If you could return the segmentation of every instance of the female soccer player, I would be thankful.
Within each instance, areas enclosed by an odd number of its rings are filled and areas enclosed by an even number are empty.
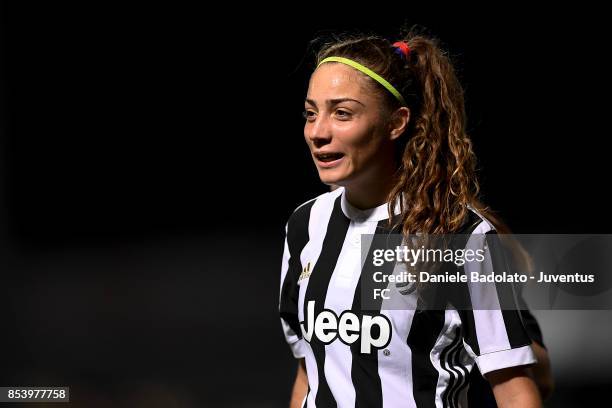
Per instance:
[[[364,266],[361,260],[361,234],[395,231],[405,234],[495,234],[495,228],[479,202],[474,153],[466,131],[463,93],[450,61],[434,39],[410,31],[402,41],[392,43],[378,36],[352,36],[326,44],[317,55],[317,66],[310,79],[306,100],[304,135],[322,183],[341,187],[298,206],[288,220],[282,265],[279,309],[285,337],[300,365],[291,403],[292,407],[467,407],[468,376],[476,364],[491,385],[498,407],[541,407],[538,390],[526,370],[536,360],[517,308],[500,310],[457,310],[451,306],[441,311],[422,307],[418,293],[409,294],[416,307],[405,310],[362,310],[361,288]]]

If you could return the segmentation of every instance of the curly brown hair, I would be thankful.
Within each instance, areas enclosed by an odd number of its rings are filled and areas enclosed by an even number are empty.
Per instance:
[[[410,51],[406,58],[398,54],[390,41],[378,35],[357,35],[345,34],[323,44],[317,55],[317,65],[325,58],[331,56],[350,58],[371,69],[395,86],[404,98],[411,113],[407,129],[397,141],[396,173],[394,186],[389,194],[389,223],[393,220],[405,235],[417,232],[428,234],[452,233],[458,231],[467,218],[469,205],[503,229],[503,225],[479,200],[479,185],[476,173],[476,159],[470,138],[466,131],[466,116],[463,90],[448,53],[441,48],[437,39],[422,32],[415,26],[406,31],[401,40],[408,44]],[[400,107],[398,99],[369,77],[372,87],[383,101],[383,108],[390,112]],[[401,215],[394,217],[392,203],[400,202]]]

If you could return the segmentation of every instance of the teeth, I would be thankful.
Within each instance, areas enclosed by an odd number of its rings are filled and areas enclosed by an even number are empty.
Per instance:
[[[326,159],[333,158],[337,157],[337,158],[341,157],[341,154],[337,153],[333,153],[335,154],[321,154],[318,156],[322,159]]]
[[[335,160],[337,157],[338,156],[330,155],[324,155],[320,157],[320,160],[323,161],[327,162]]]

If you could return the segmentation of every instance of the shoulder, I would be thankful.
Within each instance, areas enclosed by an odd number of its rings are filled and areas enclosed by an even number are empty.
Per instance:
[[[492,245],[496,246],[498,242],[497,230],[492,222],[486,216],[483,212],[475,208],[471,205],[467,205],[468,214],[461,229],[455,234],[456,243],[458,244],[460,248],[477,250],[483,247],[486,249],[488,245]]]
[[[343,188],[341,187],[333,191],[323,193],[298,205],[292,212],[288,219],[286,227],[288,230],[299,231],[307,230],[311,219],[311,215],[314,207],[321,207],[326,208],[338,198],[342,193]]]
[[[456,233],[461,234],[479,234],[496,233],[495,227],[481,212],[477,210],[472,206],[467,204],[468,214],[460,230]]]

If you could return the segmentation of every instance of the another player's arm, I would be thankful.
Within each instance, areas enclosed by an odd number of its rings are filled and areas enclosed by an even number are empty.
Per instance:
[[[529,374],[525,366],[517,366],[489,372],[485,376],[491,384],[496,401],[499,408],[541,408],[542,404],[539,392],[535,383]]]
[[[308,382],[306,370],[305,365],[305,358],[298,359],[298,365],[296,377],[293,387],[290,405],[290,408],[301,408],[302,404],[307,392],[308,388]]]

